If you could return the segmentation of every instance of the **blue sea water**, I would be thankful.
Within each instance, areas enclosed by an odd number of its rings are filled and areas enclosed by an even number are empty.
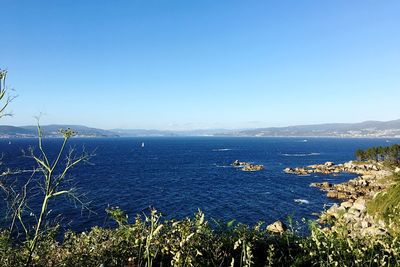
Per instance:
[[[85,194],[84,201],[88,202],[92,213],[82,211],[78,204],[66,198],[55,200],[51,203],[52,214],[63,214],[63,226],[79,231],[84,231],[96,225],[103,226],[108,225],[105,209],[110,206],[118,206],[127,212],[132,220],[136,214],[144,212],[151,206],[156,208],[168,218],[180,219],[192,215],[199,209],[205,212],[207,218],[226,220],[234,219],[238,222],[253,224],[260,220],[270,223],[278,219],[284,220],[290,215],[295,221],[314,218],[313,213],[323,210],[325,205],[330,205],[336,201],[327,198],[325,193],[308,185],[313,182],[328,181],[332,183],[342,182],[354,176],[349,174],[297,176],[283,173],[284,167],[295,167],[331,161],[339,163],[354,159],[354,150],[361,148],[392,144],[400,141],[395,139],[346,139],[324,138],[248,138],[226,137],[145,137],[141,138],[72,138],[70,144],[80,150],[83,146],[86,151],[95,151],[95,156],[91,158],[91,164],[81,165],[73,170],[72,185],[78,188],[78,193]],[[0,143],[0,150],[3,154],[3,167],[31,169],[36,165],[33,160],[23,156],[22,149],[26,149],[30,146],[37,148],[37,139],[2,139]],[[236,159],[264,165],[266,170],[256,172],[244,172],[229,165]],[[52,155],[61,143],[61,139],[44,139],[44,147]],[[38,209],[40,195],[36,195],[31,198],[31,209]],[[30,176],[26,174],[17,176],[18,184]],[[5,202],[1,202],[2,217],[6,206]]]

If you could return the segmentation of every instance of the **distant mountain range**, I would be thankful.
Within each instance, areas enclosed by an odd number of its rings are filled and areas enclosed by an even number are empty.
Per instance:
[[[78,137],[124,137],[147,136],[238,136],[261,137],[389,137],[400,137],[400,119],[386,122],[376,121],[369,121],[358,123],[337,123],[280,127],[275,127],[239,130],[213,129],[205,129],[185,131],[172,131],[139,129],[118,129],[106,130],[77,125],[49,125],[41,126],[44,136],[49,137],[55,137],[59,136],[58,131],[63,128],[70,128],[77,132]],[[36,126],[16,126],[0,125],[0,138],[29,137],[37,137],[37,130]]]
[[[231,130],[221,129],[204,130],[182,131],[175,131],[143,129],[117,129],[107,130],[78,125],[42,125],[41,127],[44,137],[60,137],[59,130],[69,128],[73,129],[77,134],[78,137],[125,137],[148,136],[212,136],[220,133],[227,134],[231,132]],[[0,138],[28,138],[37,137],[37,126],[18,126],[0,125]]]
[[[400,119],[386,122],[376,121],[367,121],[359,123],[333,123],[327,124],[305,125],[282,127],[261,128],[248,130],[241,130],[224,134],[222,135],[231,136],[248,136],[271,137],[400,137]]]
[[[49,137],[60,137],[59,130],[62,129],[70,128],[77,132],[77,136],[84,137],[116,137],[119,135],[111,131],[83,126],[79,125],[45,125],[41,127],[44,136]],[[0,125],[0,137],[4,138],[11,137],[20,137],[22,138],[37,137],[37,126],[8,126]]]

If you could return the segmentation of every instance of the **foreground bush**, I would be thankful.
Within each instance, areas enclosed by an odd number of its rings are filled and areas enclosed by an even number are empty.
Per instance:
[[[290,231],[280,235],[269,234],[261,223],[253,227],[233,223],[210,225],[204,218],[204,213],[198,212],[193,218],[189,218],[179,221],[172,220],[164,221],[156,211],[152,210],[148,216],[136,217],[135,222],[129,225],[123,212],[117,209],[108,211],[118,223],[118,227],[111,229],[96,227],[86,233],[66,232],[62,243],[58,243],[53,236],[49,236],[39,242],[37,251],[32,259],[31,266],[398,266],[400,259],[400,243],[397,237],[389,236],[352,239],[348,237],[346,230],[338,228],[334,232],[321,229],[315,225],[311,226],[311,235],[304,237],[297,235]],[[7,232],[0,232],[0,266],[24,266],[29,250],[23,243],[17,243],[9,241]]]

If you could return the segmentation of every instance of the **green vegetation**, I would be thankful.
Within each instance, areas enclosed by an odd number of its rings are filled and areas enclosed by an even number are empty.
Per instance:
[[[398,239],[388,236],[372,238],[361,238],[357,239],[349,237],[344,229],[333,231],[325,231],[319,228],[315,224],[311,226],[311,234],[306,237],[299,236],[292,231],[281,234],[270,234],[261,223],[251,227],[241,224],[232,223],[211,225],[205,220],[203,212],[198,212],[194,217],[178,221],[172,220],[162,220],[161,215],[153,209],[147,216],[137,216],[131,225],[125,219],[121,220],[123,211],[116,209],[109,212],[112,216],[117,214],[118,227],[111,229],[96,227],[86,233],[67,232],[62,243],[58,243],[50,234],[38,242],[38,247],[32,259],[31,266],[101,266],[169,266],[396,266],[400,259],[400,243]],[[30,253],[29,248],[22,243],[18,244],[10,242],[7,238],[7,234],[4,230],[0,235],[0,266],[24,266],[27,255]]]
[[[378,219],[382,219],[388,226],[393,235],[398,235],[400,232],[400,188],[400,174],[394,172],[393,175],[386,177],[380,181],[391,185],[388,188],[380,192],[371,200],[367,204],[367,209],[369,214],[373,215]],[[359,160],[368,161],[381,162],[390,169],[395,170],[400,164],[400,144],[393,144],[395,145],[384,147],[374,147],[363,150],[357,150],[356,155]]]
[[[50,225],[46,218],[49,213],[49,205],[50,201],[57,197],[67,195],[79,202],[81,202],[74,188],[67,188],[64,184],[70,170],[80,163],[88,160],[91,156],[86,153],[76,156],[73,148],[66,152],[66,147],[68,140],[75,134],[71,129],[59,130],[63,137],[63,141],[58,152],[53,160],[49,158],[42,145],[42,134],[40,126],[38,124],[38,139],[39,155],[36,155],[34,149],[30,148],[27,156],[33,159],[36,163],[37,167],[33,172],[32,176],[25,182],[20,190],[6,179],[2,183],[2,188],[10,202],[11,223],[7,231],[8,235],[8,241],[11,241],[13,236],[17,236],[16,242],[23,242],[26,249],[26,266],[30,266],[34,255],[38,249],[38,245],[43,239],[46,240],[57,231],[58,225]],[[42,197],[41,208],[36,215],[35,210],[29,208],[29,197],[28,192],[34,194],[32,183],[41,188],[41,195],[36,195],[37,198]],[[34,223],[28,217],[35,217]],[[8,172],[4,177],[9,178]],[[60,159],[65,156],[64,160]]]
[[[367,207],[370,214],[373,214],[382,219],[389,225],[392,231],[399,232],[400,230],[397,226],[400,226],[400,174],[394,174],[387,178],[391,180],[392,184],[389,188],[379,193],[368,203]]]
[[[356,152],[356,158],[360,161],[366,161],[370,160],[379,162],[380,161],[389,163],[394,164],[399,164],[400,162],[400,145],[396,144],[395,145],[384,147],[372,147],[365,150],[358,149]]]

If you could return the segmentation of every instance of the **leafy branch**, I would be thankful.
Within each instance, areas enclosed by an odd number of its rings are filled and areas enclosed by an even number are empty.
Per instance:
[[[43,132],[38,122],[37,128],[38,134],[39,153],[35,154],[34,148],[30,147],[28,156],[36,162],[38,171],[41,175],[42,179],[38,181],[43,191],[43,198],[41,203],[41,207],[34,230],[34,232],[31,238],[28,232],[26,230],[27,241],[29,254],[26,265],[28,267],[31,263],[33,254],[41,237],[45,234],[47,230],[45,226],[46,216],[49,212],[48,209],[49,203],[53,198],[65,195],[71,197],[75,202],[79,202],[82,206],[88,209],[85,203],[81,200],[74,187],[66,189],[64,185],[67,181],[67,176],[70,170],[80,163],[88,162],[93,155],[85,151],[78,155],[76,153],[75,148],[70,148],[68,152],[66,152],[66,146],[70,138],[77,134],[71,129],[61,129],[60,132],[63,138],[62,143],[53,161],[51,161],[43,146]],[[25,229],[22,216],[16,215],[20,223],[23,227]],[[17,209],[17,214],[21,214],[22,205],[21,208]],[[63,165],[61,159],[65,154],[65,160]],[[25,198],[20,201],[24,202]]]

